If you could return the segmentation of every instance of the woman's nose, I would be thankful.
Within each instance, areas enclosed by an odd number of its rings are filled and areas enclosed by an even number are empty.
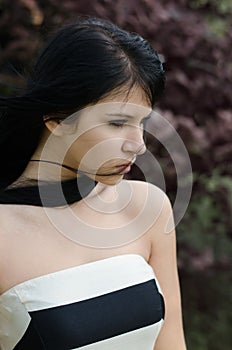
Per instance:
[[[128,137],[123,143],[122,148],[123,152],[128,152],[140,155],[146,152],[146,146],[144,142],[143,135],[143,131],[139,128],[132,128],[134,129]]]

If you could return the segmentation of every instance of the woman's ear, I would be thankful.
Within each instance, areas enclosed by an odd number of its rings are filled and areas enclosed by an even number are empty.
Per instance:
[[[57,136],[61,136],[63,135],[63,131],[61,123],[61,119],[60,121],[57,117],[48,116],[44,115],[46,116],[43,116],[44,123],[47,128],[53,135]]]

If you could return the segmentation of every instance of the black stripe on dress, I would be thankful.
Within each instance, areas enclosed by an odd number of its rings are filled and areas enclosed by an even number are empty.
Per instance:
[[[15,349],[20,350],[36,349],[33,342],[34,337],[29,348],[28,346],[28,334],[29,330],[34,324],[42,339],[46,349],[58,349],[63,350],[76,348],[97,342],[144,327],[157,323],[164,318],[164,302],[163,297],[159,292],[155,280],[153,279],[148,281],[103,295],[89,299],[69,304],[31,312],[30,313],[32,320],[23,338]],[[45,349],[44,348],[41,342],[41,349]],[[24,345],[24,338],[27,343]]]

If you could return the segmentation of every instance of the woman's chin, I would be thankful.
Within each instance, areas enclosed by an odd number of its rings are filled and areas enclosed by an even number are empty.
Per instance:
[[[105,176],[101,176],[97,175],[95,178],[95,181],[99,182],[106,185],[112,186],[118,184],[123,179],[123,175],[125,174],[117,174],[115,175]]]

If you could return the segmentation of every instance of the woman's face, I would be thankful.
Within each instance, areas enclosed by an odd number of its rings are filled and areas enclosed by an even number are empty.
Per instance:
[[[78,169],[90,177],[102,183],[110,185],[116,184],[122,179],[124,174],[130,170],[130,166],[135,160],[137,155],[144,153],[146,149],[143,138],[143,122],[150,117],[152,110],[149,104],[146,100],[143,91],[139,88],[134,88],[125,100],[125,94],[120,94],[109,96],[96,104],[89,106],[81,111],[67,118],[62,126],[64,129],[63,140],[66,150],[63,163]],[[73,122],[67,125],[69,120]]]

